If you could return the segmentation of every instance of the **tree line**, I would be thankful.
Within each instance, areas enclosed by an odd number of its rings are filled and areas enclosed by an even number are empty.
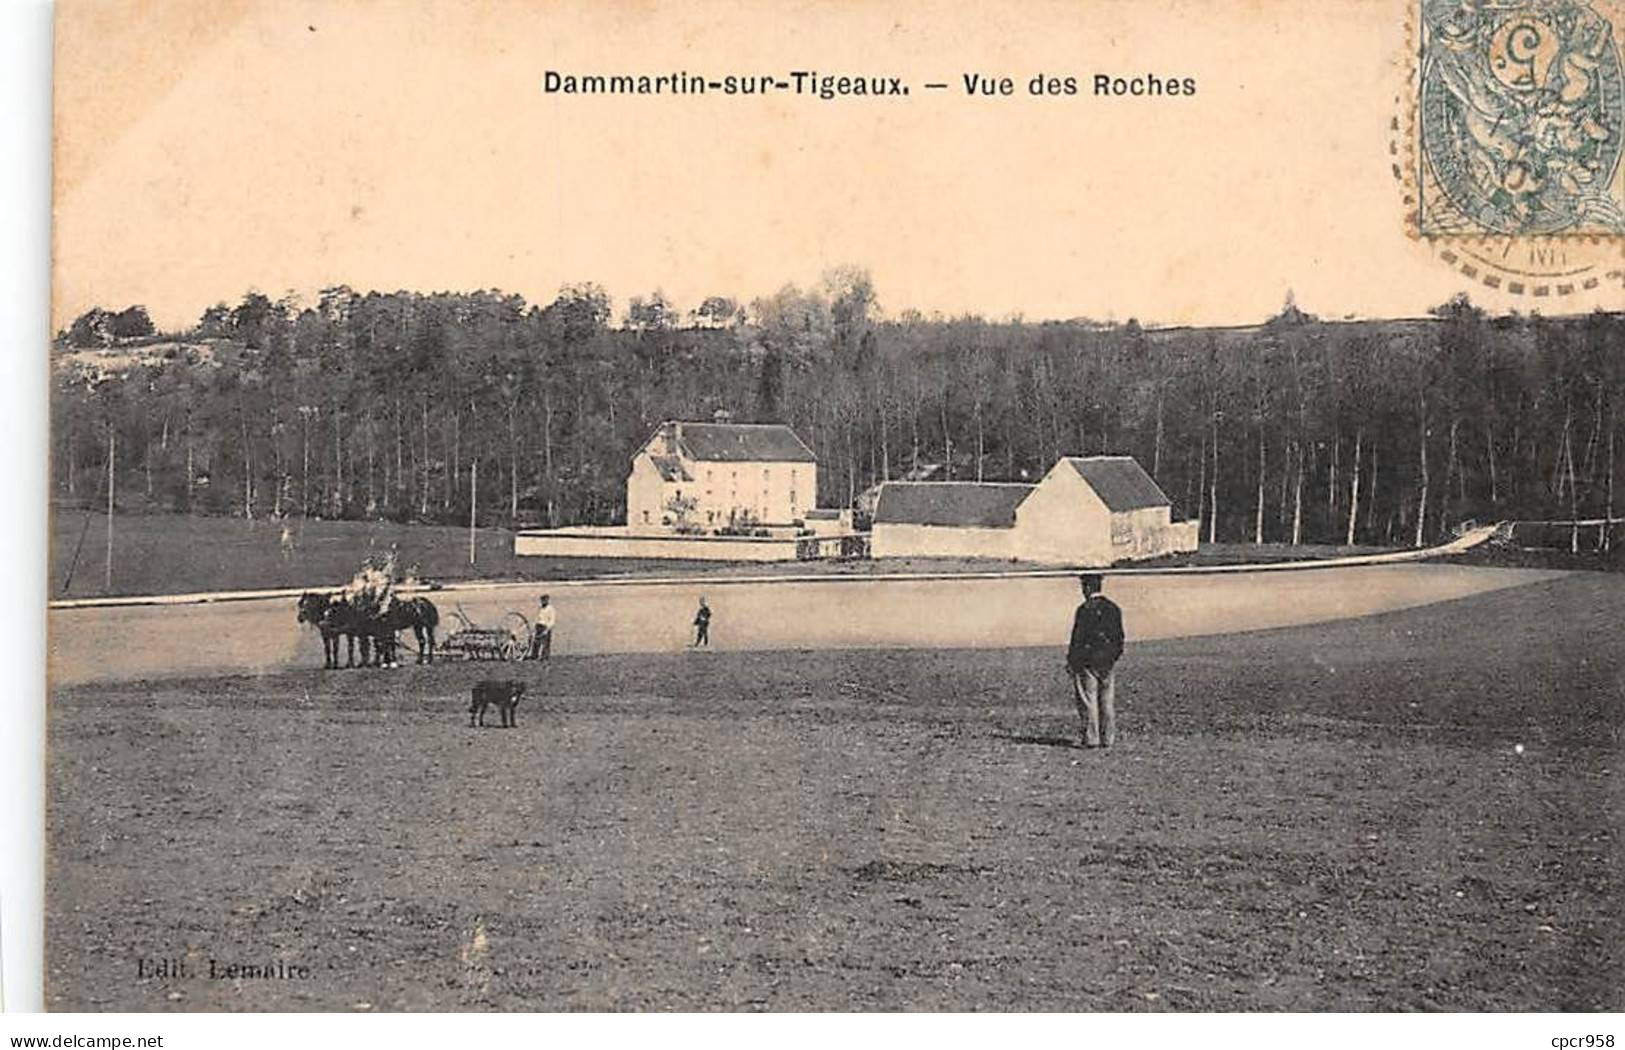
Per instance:
[[[1614,517],[1625,314],[1490,316],[1461,296],[1416,320],[1326,321],[1288,304],[1261,325],[1231,328],[1142,329],[1141,325],[881,316],[868,274],[842,267],[811,289],[792,286],[746,304],[715,295],[686,315],[659,293],[633,298],[617,319],[601,286],[569,285],[544,306],[507,293],[362,293],[335,286],[308,303],[250,292],[234,305],[213,305],[185,332],[154,333],[143,307],[89,311],[57,336],[53,374],[52,485],[59,501],[99,503],[112,485],[119,507],[261,517],[307,516],[456,522],[507,525],[620,522],[629,459],[660,420],[713,418],[789,423],[818,454],[820,505],[864,507],[864,493],[885,479],[1036,480],[1063,454],[1133,454],[1173,499],[1176,517],[1199,518],[1204,541],[1424,544],[1469,519]]]

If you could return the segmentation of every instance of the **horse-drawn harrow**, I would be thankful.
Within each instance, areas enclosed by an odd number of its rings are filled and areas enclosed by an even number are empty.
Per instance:
[[[459,604],[453,615],[461,625],[442,639],[438,647],[439,654],[452,659],[512,661],[526,656],[531,634],[531,625],[523,614],[513,611],[506,613],[497,627],[483,627],[475,624]]]

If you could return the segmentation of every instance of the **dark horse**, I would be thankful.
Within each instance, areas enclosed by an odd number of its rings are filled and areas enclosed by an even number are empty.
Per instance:
[[[438,611],[435,605],[426,598],[417,597],[408,599],[397,599],[374,619],[375,633],[375,648],[382,656],[381,664],[397,665],[396,633],[409,628],[413,631],[417,649],[417,664],[433,663],[435,652],[435,631],[439,621]]]
[[[348,641],[348,652],[345,667],[354,667],[357,638],[361,639],[363,667],[368,664],[370,636],[364,630],[362,618],[352,604],[340,595],[305,592],[298,601],[298,623],[310,623],[320,632],[324,647],[324,668],[339,669],[338,655],[341,637]]]
[[[357,641],[361,650],[361,666],[394,666],[397,662],[397,632],[411,628],[418,643],[418,663],[433,663],[438,610],[425,598],[399,599],[382,612],[373,612],[343,596],[306,592],[298,601],[298,622],[313,624],[321,634],[324,646],[324,668],[338,669],[339,640],[342,636],[349,643],[344,667],[354,667]]]

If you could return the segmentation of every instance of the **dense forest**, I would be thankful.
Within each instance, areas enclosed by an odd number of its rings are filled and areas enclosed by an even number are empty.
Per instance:
[[[717,295],[685,314],[659,293],[632,299],[618,319],[600,286],[567,286],[546,306],[504,293],[362,293],[336,286],[309,303],[248,292],[237,305],[215,304],[186,332],[156,333],[143,307],[88,311],[59,334],[53,351],[52,496],[63,504],[104,505],[111,484],[118,507],[218,514],[466,522],[476,490],[480,525],[619,522],[629,459],[661,419],[733,419],[789,422],[818,453],[821,505],[862,507],[862,494],[883,479],[1035,480],[1062,454],[1131,453],[1163,484],[1179,517],[1200,517],[1203,540],[1407,544],[1433,540],[1468,519],[1613,517],[1625,349],[1625,314],[1490,317],[1461,297],[1416,320],[1321,321],[1291,303],[1257,327],[1143,330],[1140,325],[881,316],[868,274],[843,267],[809,290],[791,286],[745,305]]]

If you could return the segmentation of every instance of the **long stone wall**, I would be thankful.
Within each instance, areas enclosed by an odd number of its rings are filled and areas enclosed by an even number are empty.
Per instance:
[[[876,523],[872,530],[872,556],[876,558],[909,557],[940,557],[1007,560],[1017,556],[1016,531],[1012,528],[987,528],[949,527],[894,523]]]
[[[619,527],[520,531],[514,539],[515,555],[554,557],[600,557],[743,562],[773,562],[798,560],[798,547],[808,546],[794,537],[738,537],[662,535],[635,533]]]
[[[1131,519],[1127,543],[1113,545],[1113,561],[1126,561],[1150,559],[1173,554],[1195,552],[1198,548],[1199,523],[1194,520],[1177,522],[1157,521],[1151,514],[1142,512],[1145,520]],[[1159,508],[1165,515],[1167,508]]]

